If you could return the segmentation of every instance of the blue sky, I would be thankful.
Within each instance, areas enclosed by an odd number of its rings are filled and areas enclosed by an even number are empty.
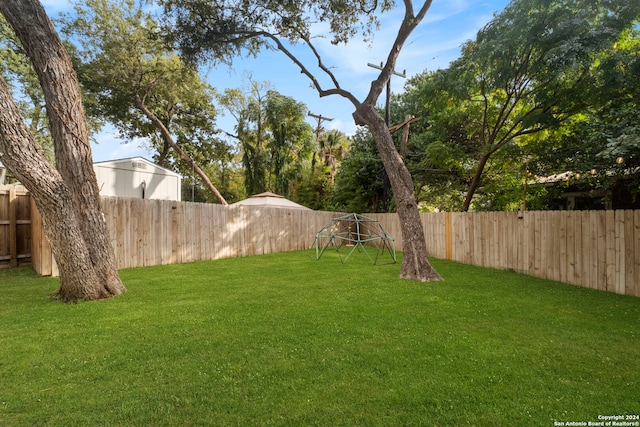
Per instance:
[[[501,11],[508,4],[507,0],[474,1],[470,0],[434,0],[432,5],[424,20],[411,36],[402,50],[396,66],[397,71],[406,70],[406,75],[410,77],[426,70],[444,68],[460,55],[460,47],[466,40],[473,39],[480,28],[492,19],[494,13]],[[354,106],[344,98],[333,96],[320,98],[307,79],[292,62],[278,51],[265,51],[256,58],[236,59],[231,67],[225,65],[210,69],[207,74],[208,81],[221,92],[226,88],[245,88],[249,83],[249,76],[256,82],[270,82],[270,88],[306,104],[310,112],[335,119],[322,124],[326,128],[340,130],[351,135],[356,129],[351,116]],[[359,99],[364,99],[372,80],[377,77],[378,70],[368,66],[368,62],[376,64],[384,61],[397,32],[403,9],[398,8],[382,18],[380,30],[375,34],[373,43],[369,44],[355,40],[344,46],[332,46],[328,39],[320,38],[315,42],[325,64],[330,67],[338,79],[342,88],[349,90]],[[96,137],[99,143],[93,146],[94,162],[136,156],[151,158],[152,154],[144,146],[144,141],[120,141],[112,130],[106,129]],[[41,0],[50,17],[57,17],[58,13],[70,10],[69,0]],[[217,125],[224,130],[233,132],[234,123],[229,114],[218,118]],[[404,78],[393,76],[391,83],[392,92],[399,93],[403,90]],[[308,122],[315,127],[318,122],[309,116]],[[307,66],[313,68],[316,61],[310,61]],[[384,102],[384,92],[379,100],[381,106]],[[301,57],[309,57],[304,51],[300,51]],[[322,81],[324,77],[318,72],[317,77]]]

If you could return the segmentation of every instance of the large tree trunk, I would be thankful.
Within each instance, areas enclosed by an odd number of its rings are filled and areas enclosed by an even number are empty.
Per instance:
[[[464,202],[463,206],[462,211],[466,212],[469,210],[472,199],[478,187],[485,168],[491,155],[491,153],[487,154],[484,154],[480,159],[474,175],[468,189]]]
[[[20,40],[38,75],[46,101],[49,126],[54,144],[57,174],[47,181],[41,174],[51,174],[40,158],[31,158],[42,166],[34,169],[23,157],[25,150],[36,151],[34,138],[28,138],[27,133],[4,134],[4,143],[15,148],[7,162],[8,166],[33,194],[36,204],[41,211],[45,225],[45,232],[51,243],[53,252],[59,265],[61,285],[57,295],[65,301],[102,298],[120,294],[126,291],[117,273],[115,258],[106,223],[100,204],[99,190],[92,162],[88,128],[77,78],[69,57],[40,3],[36,0],[3,0],[0,4],[0,10],[14,30]],[[75,256],[86,263],[84,279],[79,284],[67,279],[78,273],[69,270],[78,266],[67,261]],[[9,119],[9,110],[2,110],[2,120]],[[59,209],[66,209],[66,214],[60,214]],[[66,234],[59,232],[58,228],[67,230]],[[88,259],[80,254],[87,251]],[[7,98],[7,104],[14,102]]]
[[[366,124],[372,133],[376,142],[378,150],[393,189],[397,212],[400,222],[403,241],[403,258],[401,272],[401,278],[425,281],[438,281],[443,279],[428,262],[426,242],[416,199],[414,193],[412,178],[401,157],[395,148],[390,131],[385,122],[373,105],[366,103],[359,106],[354,115],[357,124]]]

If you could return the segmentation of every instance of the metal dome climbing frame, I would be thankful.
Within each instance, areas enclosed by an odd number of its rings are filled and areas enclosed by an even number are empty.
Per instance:
[[[345,263],[356,250],[365,254],[373,264],[377,264],[379,257],[387,250],[391,257],[393,263],[397,262],[393,237],[386,232],[378,220],[358,214],[353,213],[332,219],[332,221],[316,233],[314,246],[317,260],[321,258],[326,249],[330,247],[334,248],[339,255],[341,263]],[[375,259],[368,253],[375,248]]]

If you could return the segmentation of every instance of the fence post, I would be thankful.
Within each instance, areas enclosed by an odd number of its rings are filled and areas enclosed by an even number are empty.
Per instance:
[[[452,214],[450,211],[445,213],[445,244],[446,246],[445,251],[445,255],[447,260],[452,260],[453,256],[453,241],[452,218]]]
[[[16,216],[17,202],[16,197],[17,197],[15,188],[11,188],[9,191],[9,231],[8,229],[9,241],[10,267],[17,267],[18,263],[17,250],[17,220]]]

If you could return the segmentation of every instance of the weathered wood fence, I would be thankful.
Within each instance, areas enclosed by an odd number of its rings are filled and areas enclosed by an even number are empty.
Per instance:
[[[0,186],[0,268],[13,267],[21,265],[29,265],[31,262],[31,248],[32,244],[31,231],[31,210],[30,195],[23,186]]]
[[[516,212],[446,213],[424,213],[422,217],[430,256],[473,265],[512,270],[529,275],[626,295],[640,296],[640,210],[607,210],[603,211],[528,211],[521,215]],[[379,219],[391,235],[400,236],[398,218],[390,215],[369,215]]]
[[[126,268],[190,262],[194,261],[246,256],[305,249],[310,248],[314,241],[315,233],[337,215],[333,213],[290,209],[281,209],[223,205],[126,198],[102,197],[102,204],[119,268]],[[53,260],[46,239],[37,239],[46,241],[34,250],[33,267],[40,275],[57,275],[57,266]],[[34,210],[34,228],[41,227],[40,215]]]
[[[430,256],[475,265],[512,270],[530,275],[627,295],[640,296],[640,211],[530,211],[520,215],[516,212],[460,213],[423,213],[422,218]],[[119,267],[124,268],[253,255],[312,248],[316,232],[340,213],[240,206],[230,207],[208,204],[104,197],[103,205]],[[38,274],[57,275],[57,268],[42,232],[41,220],[34,206],[14,196],[0,194],[12,198],[16,213],[9,215],[9,202],[0,199],[0,226],[15,224],[15,236],[22,234],[12,252],[6,242],[11,231],[0,229],[0,257],[8,257],[5,253],[15,253],[13,266],[25,255],[20,255],[30,248],[31,264]],[[377,219],[395,239],[396,249],[401,250],[402,240],[397,214],[366,214]],[[32,219],[2,219],[10,216],[21,217],[29,211]]]

